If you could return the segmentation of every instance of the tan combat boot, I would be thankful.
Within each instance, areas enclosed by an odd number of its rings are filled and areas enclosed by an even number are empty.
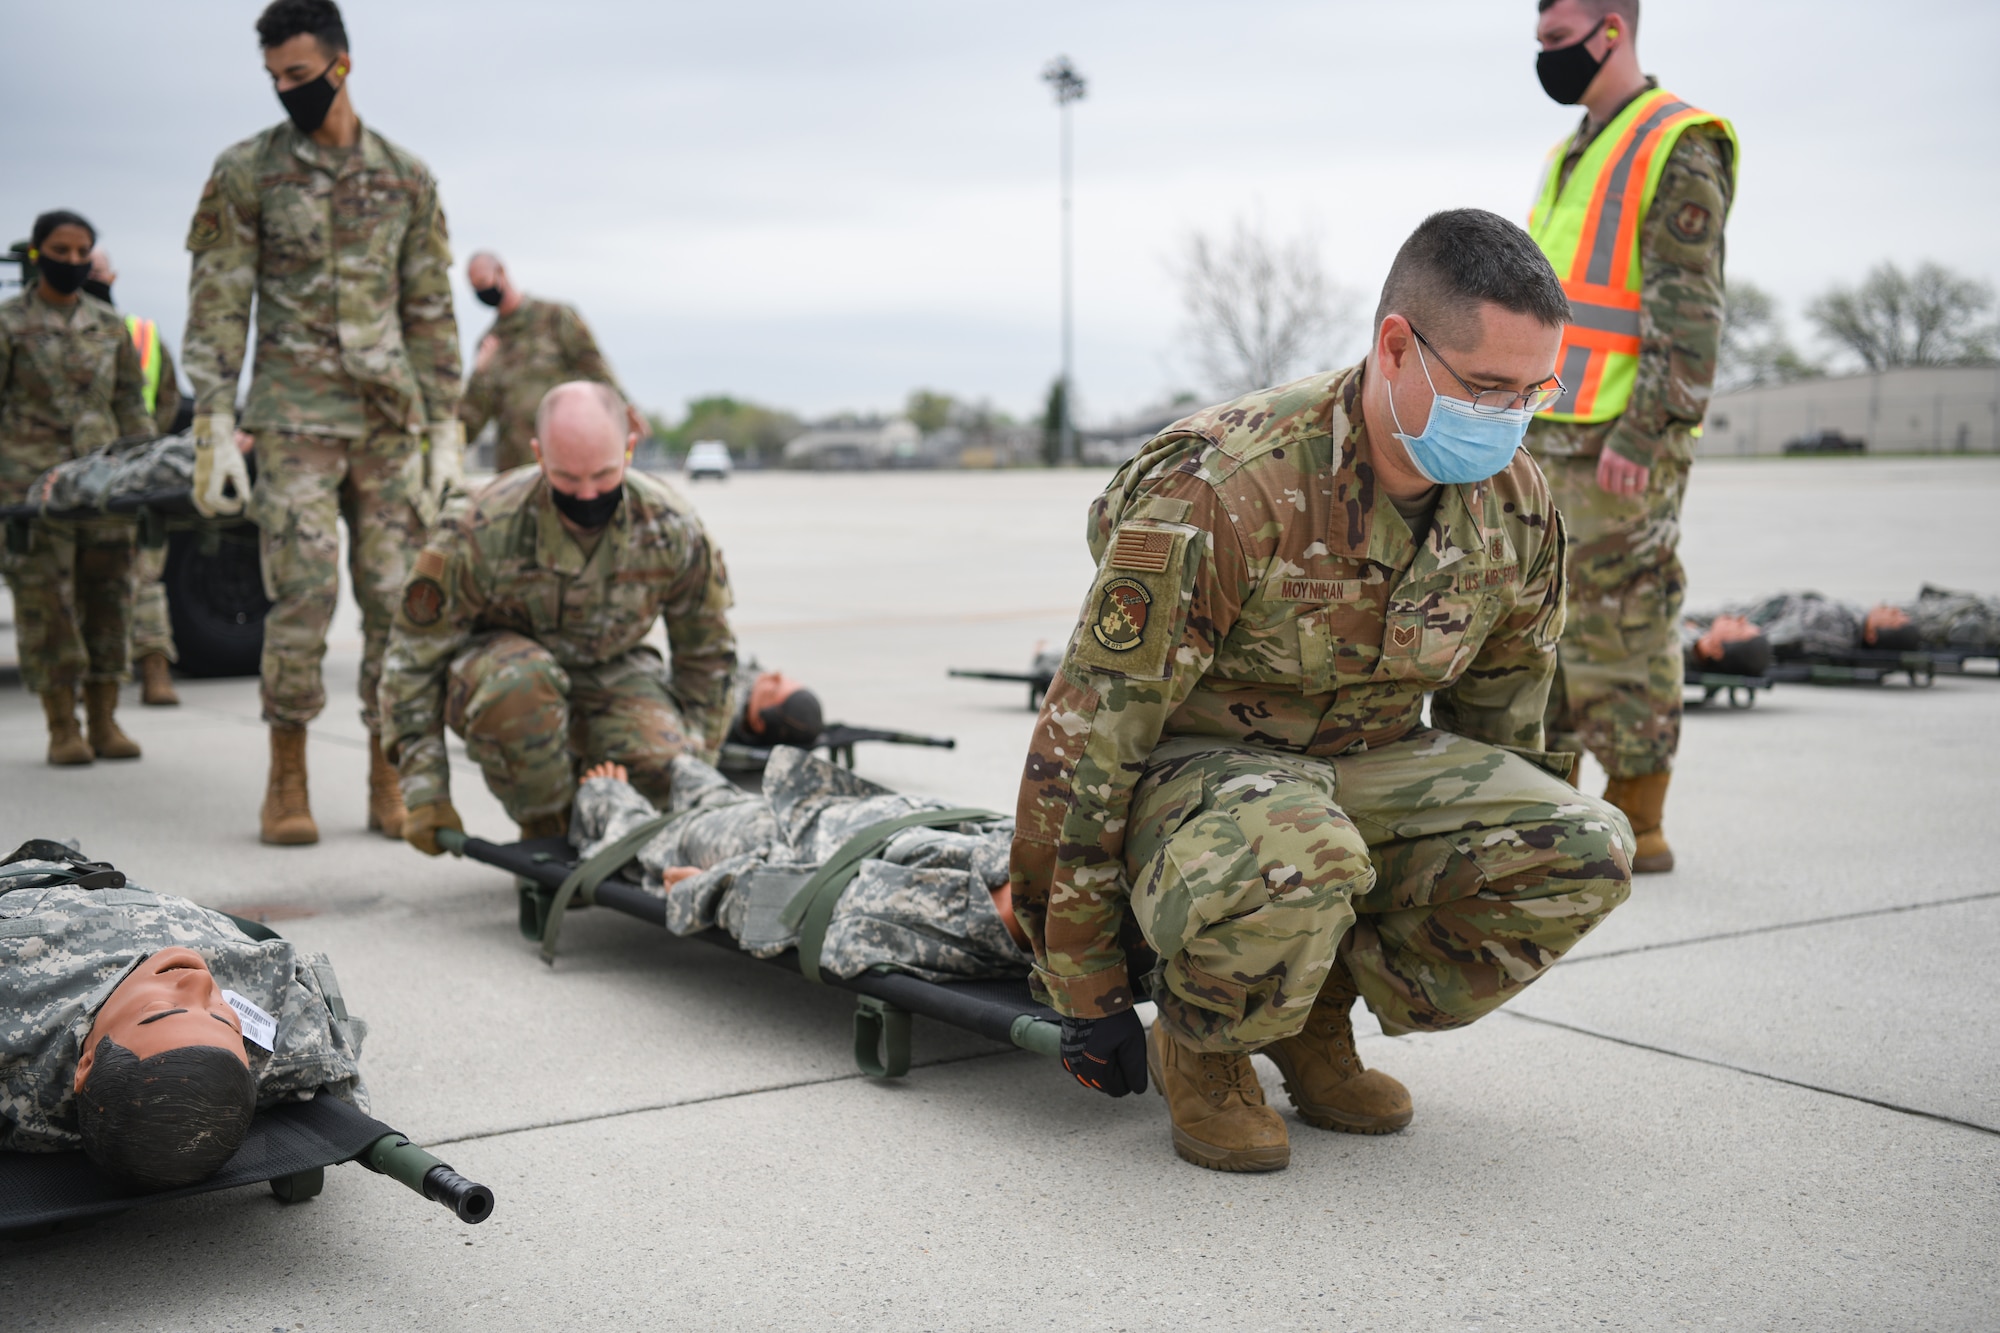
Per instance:
[[[85,765],[93,762],[96,755],[84,738],[75,715],[75,694],[73,686],[53,686],[41,693],[49,734],[47,763],[58,766]]]
[[[1356,992],[1345,966],[1336,960],[1333,974],[1318,996],[1301,1032],[1265,1047],[1263,1052],[1279,1069],[1296,1111],[1305,1122],[1323,1129],[1362,1134],[1380,1134],[1398,1131],[1410,1122],[1413,1112],[1411,1097],[1401,1082],[1380,1071],[1366,1069],[1358,1057],[1350,1015]]]
[[[164,654],[155,652],[143,655],[138,662],[143,704],[151,706],[178,706],[180,701],[172,683],[169,662]]]
[[[386,760],[378,733],[370,731],[368,740],[369,768],[368,829],[382,832],[388,838],[399,840],[403,837],[405,814],[398,771]]]
[[[1148,1067],[1154,1085],[1168,1102],[1175,1150],[1182,1159],[1204,1168],[1235,1172],[1264,1172],[1284,1169],[1289,1164],[1289,1144],[1284,1120],[1268,1106],[1248,1055],[1196,1051],[1170,1036],[1164,1023],[1156,1021],[1148,1040]]]
[[[536,816],[518,825],[520,838],[523,842],[539,839],[565,837],[568,832],[570,810],[566,809],[552,814]]]
[[[1632,863],[1632,871],[1639,874],[1668,872],[1674,870],[1674,856],[1662,830],[1663,810],[1671,774],[1666,771],[1633,778],[1611,778],[1603,798],[1627,815],[1637,842],[1637,850]]]
[[[284,845],[301,845],[317,843],[319,835],[309,808],[305,751],[307,728],[272,725],[270,729],[270,767],[266,793],[261,812],[261,840],[267,844]]]
[[[117,680],[85,682],[86,714],[89,744],[97,757],[109,759],[136,759],[141,757],[141,747],[121,730],[114,718],[121,685]]]

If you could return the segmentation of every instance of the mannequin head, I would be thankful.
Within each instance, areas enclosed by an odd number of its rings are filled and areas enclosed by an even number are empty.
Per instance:
[[[803,748],[812,747],[824,729],[823,711],[818,696],[795,679],[778,672],[767,672],[758,676],[752,685],[745,710],[745,727],[765,745],[790,745]]]
[[[130,1190],[159,1190],[195,1183],[221,1167],[243,1142],[256,1108],[256,1082],[249,1069],[239,1020],[198,952],[176,946],[148,956],[109,995],[94,1020],[75,1074],[79,1128],[85,1151],[103,1175]]]

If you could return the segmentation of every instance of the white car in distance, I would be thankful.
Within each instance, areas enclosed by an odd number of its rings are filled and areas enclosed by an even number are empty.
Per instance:
[[[690,482],[707,476],[720,480],[727,480],[733,470],[733,464],[727,443],[717,440],[701,440],[692,443],[685,460],[685,475]]]

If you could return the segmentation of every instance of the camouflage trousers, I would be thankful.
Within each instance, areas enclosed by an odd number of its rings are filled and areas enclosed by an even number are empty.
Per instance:
[[[1677,551],[1689,464],[1674,458],[1657,459],[1644,495],[1615,497],[1598,488],[1594,457],[1545,457],[1540,462],[1569,531],[1569,606],[1545,722],[1550,749],[1593,753],[1612,778],[1633,778],[1670,770],[1679,742],[1683,713],[1683,669],[1679,629],[1686,579]]]
[[[261,562],[266,594],[273,602],[265,621],[261,667],[263,718],[273,725],[303,726],[319,715],[326,703],[322,671],[328,629],[338,603],[339,522],[349,529],[349,574],[362,619],[363,651],[359,685],[363,722],[371,732],[378,730],[377,692],[394,612],[426,532],[413,503],[421,484],[421,457],[416,439],[399,431],[379,431],[361,440],[322,435],[267,432],[257,436],[258,476],[248,511],[260,529]]]
[[[1386,1032],[1438,1031],[1466,1025],[1507,1001],[1548,968],[1627,895],[1633,842],[1625,816],[1517,755],[1446,732],[1422,729],[1406,739],[1355,755],[1317,759],[1189,737],[1156,748],[1136,789],[1125,852],[1132,916],[1160,959],[1151,990],[1169,1030],[1203,1050],[1252,1051],[1299,1031],[1333,966],[1344,967]]]
[[[150,654],[160,654],[172,663],[178,661],[165,589],[162,580],[167,552],[166,545],[152,548],[138,546],[133,563],[133,597],[131,658],[135,661]]]
[[[489,788],[518,824],[568,809],[575,796],[579,767],[612,760],[628,768],[630,784],[662,810],[667,808],[672,760],[689,747],[681,714],[669,694],[665,666],[657,650],[642,646],[606,664],[564,668],[545,647],[524,635],[503,631],[484,637],[459,653],[450,666],[446,700],[446,725],[465,740],[468,753],[481,767]]]
[[[102,518],[62,522],[31,520],[28,526],[28,551],[5,554],[5,575],[12,594],[19,665],[25,687],[39,695],[53,687],[76,688],[82,681],[122,681],[127,675],[131,608],[131,572],[137,525],[130,519]]]

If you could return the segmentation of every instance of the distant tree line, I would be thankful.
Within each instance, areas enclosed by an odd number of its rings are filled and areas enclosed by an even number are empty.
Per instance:
[[[1806,320],[1836,357],[1869,372],[1905,367],[1977,364],[1993,360],[2000,345],[2000,327],[1994,322],[1995,296],[1992,286],[1929,261],[1908,272],[1885,261],[1854,286],[1834,285],[1806,305]],[[1718,366],[1717,389],[1723,391],[1818,377],[1829,373],[1829,363],[1800,354],[1787,337],[1778,300],[1753,283],[1738,279],[1727,284],[1727,311]]]

